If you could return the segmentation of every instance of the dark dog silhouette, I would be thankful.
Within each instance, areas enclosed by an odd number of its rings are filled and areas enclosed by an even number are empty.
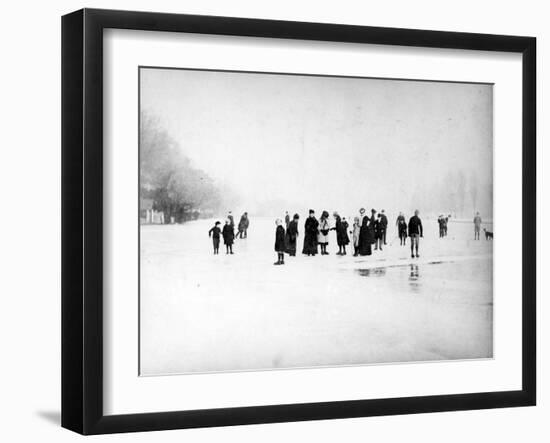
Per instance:
[[[486,240],[493,239],[493,232],[488,231],[485,229],[482,230],[484,231],[486,238]]]

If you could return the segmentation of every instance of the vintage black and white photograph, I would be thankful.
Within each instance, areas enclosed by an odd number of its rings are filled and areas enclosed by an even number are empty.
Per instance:
[[[216,372],[270,370],[398,363],[456,361],[493,358],[493,245],[495,234],[493,215],[493,84],[255,72],[216,71],[166,67],[139,67],[139,373],[143,376]]]

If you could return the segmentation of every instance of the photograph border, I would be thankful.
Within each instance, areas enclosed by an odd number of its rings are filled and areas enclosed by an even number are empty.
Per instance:
[[[63,16],[62,21],[62,426],[83,434],[95,434],[342,418],[536,405],[536,38],[526,37],[435,31],[223,17],[84,9]],[[292,404],[288,404],[117,415],[105,415],[103,411],[103,71],[103,29],[119,29],[321,41],[522,53],[522,339],[522,390],[511,391]]]

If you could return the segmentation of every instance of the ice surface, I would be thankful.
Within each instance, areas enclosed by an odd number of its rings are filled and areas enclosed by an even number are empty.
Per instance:
[[[448,237],[439,240],[437,221],[423,220],[425,233],[420,243],[420,259],[411,259],[409,245],[401,247],[391,220],[385,250],[366,257],[347,256],[337,256],[336,234],[331,230],[328,256],[285,256],[285,266],[273,266],[276,256],[274,249],[275,226],[273,218],[252,218],[247,239],[237,239],[234,246],[235,255],[226,255],[222,240],[219,255],[213,255],[208,232],[214,220],[199,220],[180,225],[153,225],[141,227],[140,348],[141,375],[346,365],[414,361],[483,358],[493,357],[492,241],[473,241],[473,223],[450,222]],[[303,239],[300,235],[297,246],[300,253]]]

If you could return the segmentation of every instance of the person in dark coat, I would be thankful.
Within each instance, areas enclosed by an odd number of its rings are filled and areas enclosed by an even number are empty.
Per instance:
[[[309,210],[309,217],[306,219],[304,227],[304,237],[303,254],[310,256],[315,256],[318,252],[317,239],[318,229],[319,223],[315,217],[314,210]]]
[[[378,215],[375,219],[373,226],[374,226],[375,248],[373,249],[378,250],[378,249],[382,250],[383,236],[381,222],[381,214],[378,214]]]
[[[279,219],[276,220],[275,244],[274,248],[278,255],[278,260],[273,265],[284,265],[285,239],[285,230],[282,225],[282,221]]]
[[[286,231],[286,239],[285,237],[286,244],[286,252],[291,256],[295,256],[297,247],[298,225],[299,215],[294,213],[293,220],[289,222],[288,227]]]
[[[407,225],[405,217],[401,211],[399,215],[396,220],[396,225],[398,229],[398,234],[400,241],[400,245],[406,245],[407,231]]]
[[[223,228],[222,233],[222,234],[226,248],[226,254],[233,254],[232,246],[233,244],[235,235],[234,234],[234,229],[229,218],[228,218]]]
[[[238,225],[238,230],[237,237],[242,239],[243,238],[247,238],[247,231],[249,223],[248,218],[247,212],[243,212],[245,213],[242,215]]]
[[[421,220],[418,215],[419,211],[415,209],[414,216],[410,218],[408,226],[408,232],[411,239],[411,258],[415,258],[414,252],[414,248],[416,251],[416,258],[420,257],[418,253],[419,243],[419,238],[423,236],[423,229]]]
[[[386,210],[382,209],[380,215],[380,227],[382,236],[383,244],[386,245],[386,237],[388,221],[386,214],[385,216],[385,211]]]
[[[219,254],[219,250],[220,238],[221,229],[219,228],[220,222],[216,220],[214,227],[212,227],[209,231],[209,237],[212,237],[213,241],[214,254]]]
[[[338,255],[346,255],[346,245],[348,245],[350,241],[347,231],[349,225],[345,220],[341,218],[336,211],[333,215],[335,219],[335,227],[330,229],[336,231],[337,238],[337,242],[339,249]]]
[[[365,209],[362,208],[360,211],[361,219],[361,226],[359,236],[358,254],[362,256],[371,255],[372,253],[371,244],[372,246],[372,232],[370,228],[370,221],[369,217],[365,215]]]
[[[371,244],[375,244],[376,242],[377,217],[376,215],[377,211],[375,209],[371,209],[371,215],[369,225]]]

